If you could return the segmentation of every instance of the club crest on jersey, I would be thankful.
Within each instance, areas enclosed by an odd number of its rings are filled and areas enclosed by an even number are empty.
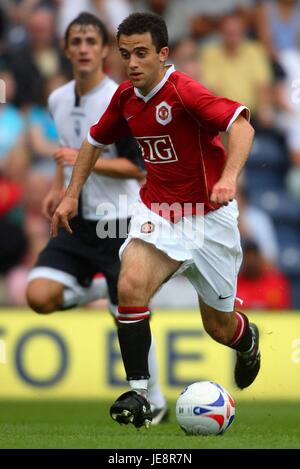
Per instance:
[[[163,101],[157,106],[156,107],[156,118],[157,122],[163,125],[166,125],[172,121],[172,108],[167,102]]]
[[[153,232],[155,228],[155,225],[150,221],[149,221],[145,223],[141,226],[141,233],[148,234]]]

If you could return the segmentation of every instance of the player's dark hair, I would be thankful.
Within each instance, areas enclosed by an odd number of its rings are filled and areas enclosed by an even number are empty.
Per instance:
[[[155,46],[158,53],[161,49],[168,46],[168,33],[167,29],[166,24],[162,17],[153,13],[133,13],[126,18],[118,27],[117,37],[118,43],[121,34],[128,36],[135,34],[143,34],[148,32],[151,34],[153,43]]]
[[[82,12],[79,16],[74,19],[68,26],[65,33],[65,46],[67,46],[70,32],[71,28],[75,25],[84,26],[92,26],[97,29],[102,39],[102,44],[106,46],[109,42],[109,35],[105,25],[99,18],[94,15],[87,12]]]

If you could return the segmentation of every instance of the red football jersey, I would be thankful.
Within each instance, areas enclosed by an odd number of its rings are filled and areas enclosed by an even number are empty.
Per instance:
[[[241,112],[247,119],[249,114],[246,107],[229,99],[215,96],[202,85],[183,73],[176,71],[172,65],[167,71],[163,79],[146,97],[128,81],[121,84],[112,99],[106,111],[98,122],[91,127],[88,139],[91,144],[100,147],[114,142],[129,134],[133,135],[139,144],[145,161],[147,172],[146,182],[140,192],[141,200],[151,209],[151,204],[189,204],[192,208],[191,212],[195,214],[196,203],[204,203],[204,213],[217,208],[210,203],[211,190],[222,174],[226,158],[225,151],[218,133],[227,130]]]

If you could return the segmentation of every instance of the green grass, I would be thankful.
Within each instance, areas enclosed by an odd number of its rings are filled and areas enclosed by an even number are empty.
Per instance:
[[[175,416],[174,403],[169,404],[172,412],[169,423],[138,431],[131,425],[120,426],[111,420],[108,413],[110,402],[54,401],[0,401],[0,448],[98,448],[129,449],[149,448],[153,449],[200,448],[300,448],[300,402],[262,402],[254,401],[237,403],[236,419],[228,432],[222,436],[199,437],[193,436],[185,436],[176,423]]]

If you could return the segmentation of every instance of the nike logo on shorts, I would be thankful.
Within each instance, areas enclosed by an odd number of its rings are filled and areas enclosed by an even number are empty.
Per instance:
[[[226,299],[231,297],[233,295],[219,295],[219,299],[222,300]]]

